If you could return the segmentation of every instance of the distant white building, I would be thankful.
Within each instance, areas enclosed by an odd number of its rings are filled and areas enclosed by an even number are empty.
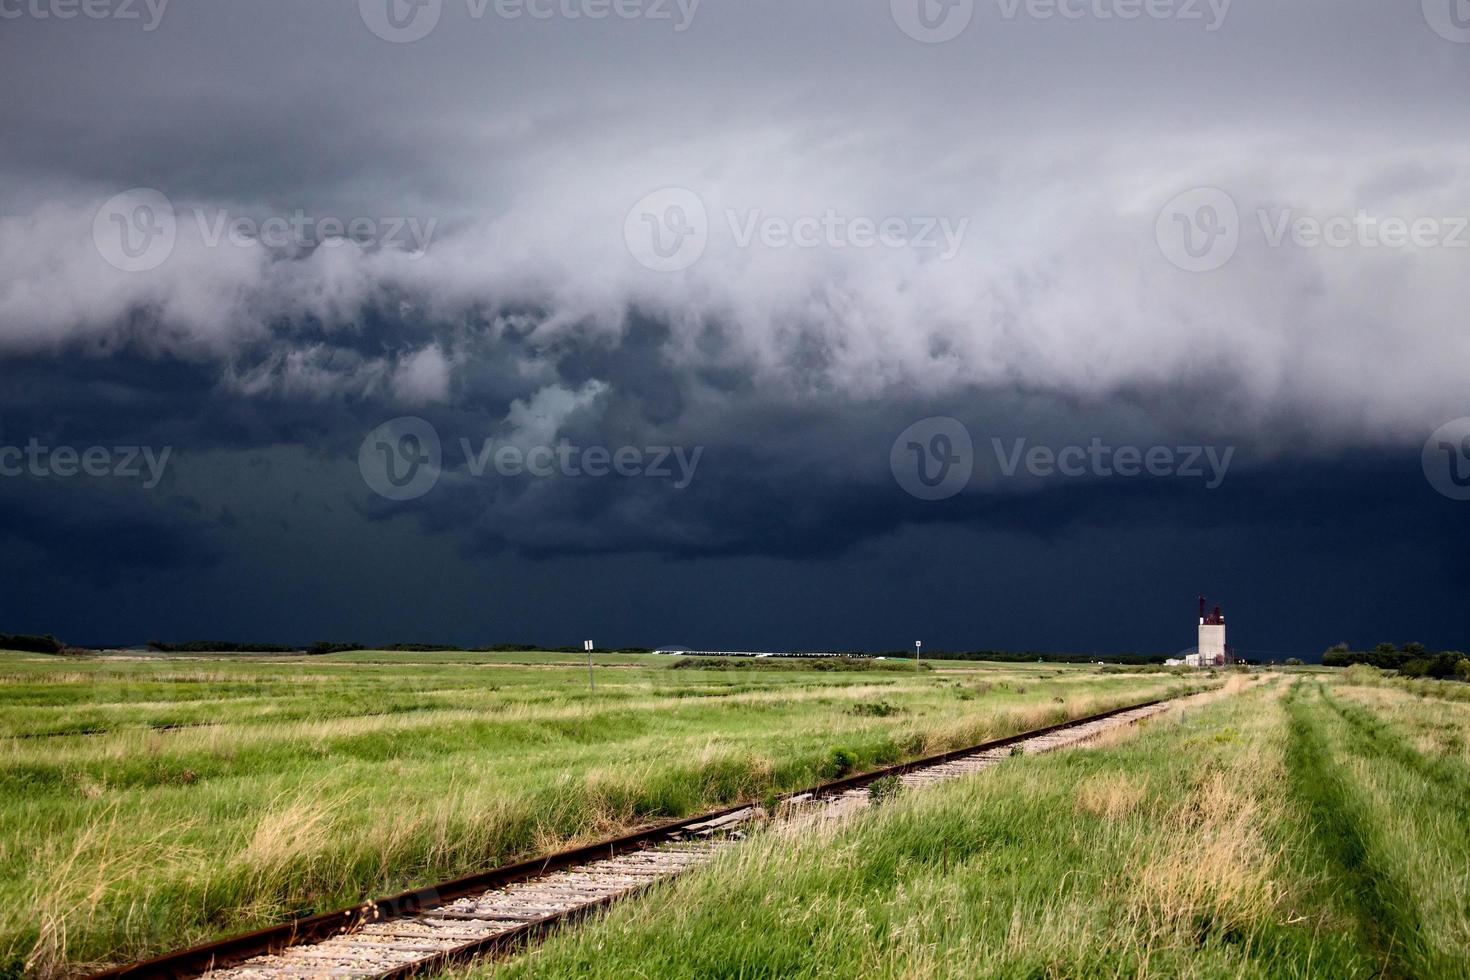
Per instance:
[[[1171,666],[1212,667],[1225,666],[1233,661],[1226,643],[1225,620],[1219,604],[1207,614],[1205,597],[1201,596],[1199,600],[1198,644],[1194,652],[1188,653],[1182,658],[1169,660],[1165,663]]]

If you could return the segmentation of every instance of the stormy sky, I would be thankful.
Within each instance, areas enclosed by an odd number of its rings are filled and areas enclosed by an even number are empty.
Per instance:
[[[0,0],[0,631],[50,631],[82,644],[199,638],[706,646],[730,648],[983,648],[1172,652],[1191,645],[1196,594],[1224,602],[1234,646],[1261,657],[1315,654],[1332,642],[1418,641],[1463,649],[1470,515],[1470,6],[1462,0],[438,0]]]

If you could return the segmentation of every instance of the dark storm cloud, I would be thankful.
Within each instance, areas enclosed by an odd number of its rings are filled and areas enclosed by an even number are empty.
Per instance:
[[[140,466],[140,476],[130,480],[132,487],[98,486],[79,479],[64,480],[53,477],[44,481],[6,478],[0,486],[0,538],[13,562],[24,558],[29,553],[40,553],[53,570],[104,586],[140,572],[166,572],[210,566],[222,559],[218,546],[209,536],[211,521],[201,513],[197,500],[166,496],[166,489],[143,493],[135,485],[147,479],[147,470]]]
[[[684,31],[654,20],[473,17],[463,0],[445,0],[440,25],[420,42],[394,45],[373,35],[354,0],[171,3],[157,24],[19,16],[0,27],[0,440],[173,446],[177,491],[74,485],[51,497],[31,483],[0,483],[0,517],[9,538],[42,555],[84,553],[99,568],[195,568],[217,559],[227,575],[283,582],[270,617],[303,631],[320,621],[291,600],[320,587],[349,624],[374,586],[317,564],[328,551],[368,567],[409,540],[441,562],[425,592],[502,561],[528,581],[526,555],[564,576],[588,556],[698,566],[714,591],[748,561],[822,567],[928,536],[955,542],[943,562],[967,571],[977,536],[1020,565],[1066,547],[1095,565],[1122,539],[1167,549],[1174,528],[1191,542],[1228,535],[1233,581],[1277,540],[1313,557],[1361,541],[1413,555],[1413,575],[1449,575],[1465,537],[1416,469],[1423,438],[1470,403],[1467,249],[1270,246],[1280,214],[1455,219],[1470,200],[1470,153],[1461,122],[1470,48],[1439,36],[1415,3],[1215,3],[1213,26],[1174,19],[1037,19],[1005,2],[978,2],[973,23],[951,42],[929,46],[906,37],[886,2],[703,2]],[[991,437],[1045,444],[1213,445],[1238,451],[1218,490],[1175,479],[1009,480],[988,463]],[[471,474],[458,440],[516,445],[675,447],[702,452],[687,487],[645,477],[503,478]],[[894,437],[932,414],[961,418],[976,438],[978,474],[969,491],[936,503],[905,495],[888,469]],[[431,493],[404,504],[382,500],[357,473],[357,450],[375,425],[404,414],[427,418],[445,441],[446,472]],[[1170,263],[1155,235],[1161,208],[1180,191],[1223,187],[1241,210],[1240,250],[1222,270],[1191,274]],[[690,268],[661,274],[639,265],[624,236],[633,204],[662,186],[688,189],[708,213],[708,249]],[[955,250],[740,244],[741,228],[828,215],[950,228]],[[161,191],[178,223],[168,255],[144,271],[117,269],[93,236],[104,202],[135,187]],[[357,243],[218,241],[222,221],[264,222],[299,215],[370,223]],[[384,616],[411,617],[391,595],[376,594]],[[520,586],[552,604],[558,582]]]

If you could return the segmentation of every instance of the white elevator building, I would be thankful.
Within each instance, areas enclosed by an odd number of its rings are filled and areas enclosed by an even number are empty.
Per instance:
[[[1205,596],[1199,597],[1198,640],[1195,650],[1186,654],[1182,659],[1172,659],[1166,662],[1169,666],[1216,667],[1228,665],[1233,659],[1226,641],[1226,629],[1224,616],[1219,605],[1207,612]]]

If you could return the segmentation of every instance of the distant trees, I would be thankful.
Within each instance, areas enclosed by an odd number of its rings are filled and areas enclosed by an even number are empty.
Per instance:
[[[1454,651],[1446,651],[1433,656],[1416,658],[1405,663],[1399,669],[1400,676],[1409,677],[1429,677],[1438,679],[1461,678],[1470,678],[1470,668],[1462,666],[1470,663],[1462,652]]]
[[[361,644],[349,643],[337,643],[326,641],[316,641],[306,649],[307,654],[317,656],[333,653],[354,651],[365,649]]]
[[[60,653],[65,649],[65,645],[54,636],[49,634],[41,635],[19,634],[0,634],[0,649],[24,652],[33,652],[53,654]]]
[[[1378,643],[1372,651],[1352,651],[1345,648],[1347,644],[1337,644],[1324,653],[1323,662],[1324,666],[1341,667],[1365,665],[1384,670],[1395,670],[1402,676],[1470,680],[1470,658],[1458,651],[1430,652],[1424,644],[1410,641],[1399,647],[1390,642]]]
[[[437,643],[404,642],[370,645],[355,642],[317,641],[304,648],[292,645],[214,640],[171,642],[153,640],[148,643],[149,649],[164,653],[265,653],[321,655],[366,650],[394,652],[464,652],[487,653],[512,652],[543,652],[582,653],[582,646],[550,647],[532,643],[503,643],[490,646],[471,646]],[[603,653],[650,653],[652,649],[639,647],[599,650]],[[9,649],[24,649],[18,646]]]
[[[1355,651],[1339,649],[1340,644],[1324,653],[1323,662],[1325,666],[1345,667],[1361,663],[1384,669],[1397,669],[1410,660],[1416,659],[1416,655],[1402,651],[1392,643],[1385,642],[1377,644],[1372,651]]]
[[[1301,658],[1291,657],[1285,660],[1285,665],[1291,667],[1303,666],[1305,664]]]

